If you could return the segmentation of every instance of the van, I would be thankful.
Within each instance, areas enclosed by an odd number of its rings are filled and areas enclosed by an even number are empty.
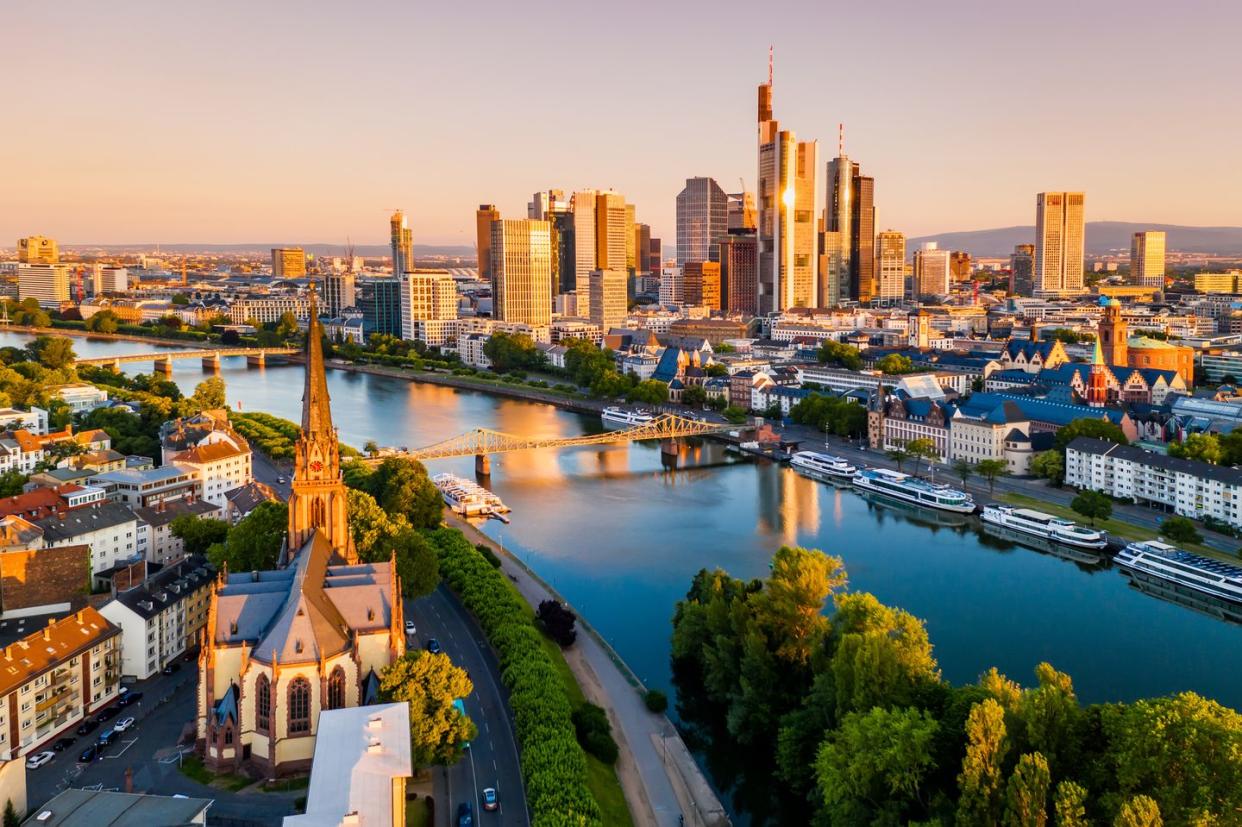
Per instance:
[[[111,727],[98,736],[97,743],[100,746],[109,746],[116,738],[116,733]]]

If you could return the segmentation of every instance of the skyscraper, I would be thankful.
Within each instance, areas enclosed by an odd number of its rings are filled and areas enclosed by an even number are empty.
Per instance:
[[[849,298],[849,274],[847,260],[848,242],[841,232],[825,230],[826,218],[822,216],[818,223],[819,269],[819,289],[818,306],[825,308],[837,306]]]
[[[569,211],[569,203],[566,201],[563,190],[552,189],[533,193],[532,199],[528,204],[528,218],[540,220],[551,220],[551,216]]]
[[[899,303],[905,296],[905,273],[906,241],[903,233],[891,230],[879,232],[876,242],[878,279],[877,292],[874,298],[882,303]]]
[[[1164,288],[1166,232],[1160,231],[1143,231],[1134,233],[1132,239],[1130,261],[1130,283],[1135,285]]]
[[[549,222],[538,220],[496,220],[490,223],[491,235],[489,244],[492,276],[493,316],[500,320],[536,325],[548,325],[551,321],[552,295],[551,266],[551,228]]]
[[[689,261],[682,266],[683,278],[683,300],[688,305],[702,306],[716,310],[721,309],[721,266],[719,262]]]
[[[596,220],[595,216],[597,192],[593,190],[584,190],[573,193],[571,205],[573,219],[574,253],[572,290],[586,291],[590,272],[596,268]]]
[[[623,269],[597,269],[590,273],[588,279],[589,307],[589,318],[592,323],[599,325],[605,334],[612,328],[618,326],[624,321],[627,311],[627,293],[628,273]]]
[[[1034,276],[1035,246],[1031,244],[1020,244],[1015,246],[1014,252],[1010,258],[1010,265],[1011,273],[1009,291],[1020,296],[1029,297],[1033,295],[1034,287]]]
[[[18,262],[36,264],[56,264],[59,260],[57,242],[51,238],[40,236],[31,236],[18,239]]]
[[[718,244],[728,231],[728,197],[714,179],[706,177],[686,178],[684,189],[676,196],[677,262],[682,265],[691,261],[716,261],[719,253]]]
[[[378,333],[402,337],[402,320],[401,287],[400,282],[394,278],[381,278],[379,279],[364,279],[358,284],[357,299],[363,313],[363,329],[365,334]]]
[[[651,258],[651,246],[650,225],[643,223],[635,223],[634,228],[634,242],[636,250],[636,272],[641,275],[650,273],[653,269]]]
[[[963,251],[953,251],[950,257],[950,265],[952,277],[952,281],[956,283],[970,281],[972,277],[973,261],[970,253]]]
[[[839,277],[841,292],[860,302],[869,302],[878,292],[875,256],[875,230],[874,179],[861,174],[859,164],[852,161],[840,150],[838,157],[828,163],[824,223],[826,232],[837,232],[841,234],[842,253],[840,263],[842,271]]]
[[[1034,294],[1044,296],[1071,295],[1083,292],[1084,244],[1084,192],[1044,192],[1037,195],[1036,238],[1034,281]]]
[[[70,300],[69,279],[69,270],[68,265],[39,263],[19,263],[17,270],[18,278],[18,296],[20,300],[35,298],[42,307],[59,309],[61,305]]]
[[[627,227],[629,223],[627,205],[623,196],[612,192],[599,192],[595,200],[595,265],[593,269],[626,271],[628,263]]]
[[[398,210],[390,217],[390,243],[394,277],[399,278],[401,274],[414,268],[412,237],[412,231],[408,225],[407,219],[402,211]]]
[[[728,313],[739,313],[754,315],[757,309],[758,287],[758,243],[756,235],[752,233],[730,233],[720,244],[721,309]]]
[[[627,203],[625,209],[625,223],[624,232],[626,251],[626,268],[628,273],[632,275],[637,271],[637,253],[636,238],[634,232],[636,224],[636,208],[634,204]]]
[[[491,256],[492,234],[492,224],[500,219],[500,214],[495,205],[487,204],[481,204],[476,211],[476,250],[477,254],[479,278],[483,280],[490,280],[492,276]]]
[[[914,255],[914,294],[916,298],[927,296],[944,296],[950,293],[950,251],[938,249],[937,242],[926,242]]]
[[[303,248],[271,248],[272,272],[274,278],[292,279],[303,278],[306,274],[306,257]]]

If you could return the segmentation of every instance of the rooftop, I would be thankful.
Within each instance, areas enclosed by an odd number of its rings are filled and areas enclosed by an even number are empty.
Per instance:
[[[37,675],[112,636],[120,634],[120,629],[112,625],[93,608],[88,606],[4,648],[0,654],[0,696],[7,694]]]
[[[24,824],[39,827],[151,827],[155,825],[179,825],[203,822],[207,808],[214,802],[209,799],[163,796],[71,788],[65,790],[40,807],[33,809]]]

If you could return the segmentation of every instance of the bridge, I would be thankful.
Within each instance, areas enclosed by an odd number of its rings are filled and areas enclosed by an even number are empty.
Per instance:
[[[200,359],[204,369],[219,371],[221,358],[232,356],[245,356],[249,365],[264,367],[268,356],[275,356],[297,354],[302,351],[297,348],[251,348],[226,348],[195,350],[173,350],[161,352],[90,358],[79,358],[74,363],[79,366],[85,365],[101,367],[110,367],[119,372],[122,364],[145,362],[152,362],[154,371],[172,376],[172,364],[173,360]]]
[[[736,426],[723,423],[712,423],[671,414],[663,414],[650,422],[619,430],[568,438],[532,438],[481,428],[409,452],[400,452],[396,455],[422,461],[470,456],[476,458],[476,472],[483,474],[490,473],[490,454],[539,449],[554,449],[647,440],[660,440],[670,444],[676,439],[722,432]],[[383,457],[364,460],[371,463],[381,462]]]

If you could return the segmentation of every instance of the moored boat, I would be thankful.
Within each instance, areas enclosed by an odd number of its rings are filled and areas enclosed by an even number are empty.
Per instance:
[[[649,412],[642,410],[629,410],[613,406],[604,409],[601,413],[601,419],[605,425],[616,427],[630,427],[647,424],[653,421],[655,417]]]
[[[1152,540],[1131,543],[1115,556],[1115,562],[1135,580],[1158,585],[1170,592],[1209,598],[1235,610],[1242,602],[1242,567],[1189,552],[1165,543]]]
[[[959,513],[973,513],[976,507],[970,494],[943,484],[935,484],[910,475],[884,468],[868,468],[859,471],[852,479],[853,485],[861,489],[878,493],[899,500],[934,509]]]
[[[1107,545],[1107,533],[1078,525],[1072,521],[1034,510],[993,504],[984,507],[982,517],[984,522],[1003,527],[1022,533],[1080,548],[1093,549],[1104,549]]]
[[[467,517],[499,517],[510,510],[496,494],[470,480],[447,473],[440,473],[431,478],[446,503],[454,512]]]
[[[810,476],[818,478],[835,478],[849,480],[857,473],[858,469],[842,458],[828,454],[814,451],[800,451],[793,454],[790,463],[793,468]]]

